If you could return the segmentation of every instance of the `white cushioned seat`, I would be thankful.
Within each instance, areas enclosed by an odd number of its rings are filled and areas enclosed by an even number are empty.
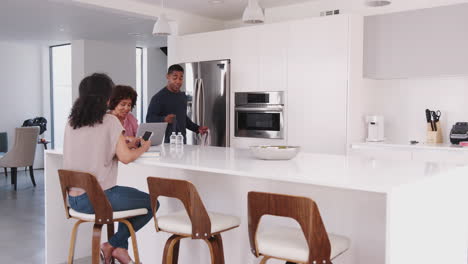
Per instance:
[[[307,262],[309,257],[309,250],[307,242],[301,229],[281,226],[276,226],[274,227],[269,227],[258,231],[257,236],[257,244],[259,253],[265,255],[273,257],[303,262]],[[350,240],[345,237],[332,234],[328,234],[331,246],[331,254],[330,259],[333,259],[347,250],[350,244]]]
[[[166,215],[157,217],[158,227],[165,232],[174,233],[185,235],[192,235],[192,226],[191,221],[186,211],[182,210]],[[239,226],[240,224],[240,220],[238,217],[216,213],[208,212],[209,217],[211,222],[211,233],[216,233],[228,229]]]
[[[149,211],[145,208],[141,208],[137,209],[128,210],[120,211],[114,211],[113,214],[113,219],[129,218],[132,217],[140,215],[146,215]],[[75,217],[83,220],[90,221],[95,221],[95,214],[89,214],[81,213],[76,211],[71,208],[69,208],[69,212],[72,217]]]

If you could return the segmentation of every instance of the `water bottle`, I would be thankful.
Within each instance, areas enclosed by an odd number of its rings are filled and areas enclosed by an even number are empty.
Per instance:
[[[178,132],[177,136],[176,137],[176,146],[181,147],[183,146],[184,142],[184,138],[181,132]]]
[[[176,138],[177,138],[175,131],[174,133],[173,131],[170,137],[170,145],[171,147],[176,145],[177,144],[176,140],[177,142]]]

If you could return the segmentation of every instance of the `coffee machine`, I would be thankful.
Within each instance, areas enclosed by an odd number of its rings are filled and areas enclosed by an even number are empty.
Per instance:
[[[369,142],[380,142],[385,140],[384,135],[384,117],[380,115],[367,115],[366,118],[367,132],[367,136],[366,141]]]

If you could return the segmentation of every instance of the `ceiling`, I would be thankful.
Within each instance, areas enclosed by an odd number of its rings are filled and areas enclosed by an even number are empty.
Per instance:
[[[56,44],[70,41],[73,39],[86,39],[120,41],[134,41],[137,45],[150,46],[166,46],[166,38],[162,37],[155,37],[151,35],[154,20],[138,17],[134,17],[102,9],[94,9],[87,7],[64,3],[57,0],[52,1],[48,0],[1,0],[0,17],[0,41],[36,41]]]
[[[170,8],[176,9],[203,16],[221,20],[232,20],[241,18],[244,10],[249,0],[217,0],[223,2],[219,4],[213,4],[211,0],[164,0],[164,6]],[[259,2],[263,8],[268,8],[272,7],[296,4],[307,2],[313,2],[319,0],[259,0]],[[132,0],[150,4],[161,5],[161,0]]]
[[[49,44],[59,44],[69,42],[74,39],[88,39],[114,41],[133,41],[138,45],[150,47],[161,47],[167,45],[167,39],[163,37],[154,37],[151,33],[155,21],[148,16],[126,12],[118,9],[99,7],[90,5],[78,4],[79,0],[0,0],[0,41],[37,41]],[[222,21],[239,20],[248,0],[221,0],[222,4],[214,4],[209,0],[165,0],[166,7],[176,10],[212,18]],[[259,0],[262,7],[269,8],[304,3],[311,3],[318,6],[339,6],[353,13],[360,13],[367,14],[362,10],[367,10],[362,0]],[[394,4],[386,9],[372,9],[373,12],[388,10],[400,11],[409,8],[421,8],[459,2],[468,2],[468,0],[394,0]],[[138,2],[157,6],[161,5],[161,0],[126,0],[133,4]],[[310,15],[308,10],[302,10],[303,15]],[[111,5],[112,0],[100,0]],[[282,12],[280,9],[275,12]],[[409,3],[413,3],[412,7]]]

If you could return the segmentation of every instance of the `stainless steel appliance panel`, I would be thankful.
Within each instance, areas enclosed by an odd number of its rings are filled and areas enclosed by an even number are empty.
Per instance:
[[[237,108],[237,106],[248,105],[253,105],[257,104],[262,105],[284,105],[284,99],[283,92],[241,92],[235,94],[235,104]]]
[[[246,93],[235,93],[235,137],[254,137],[259,138],[284,139],[284,117],[283,113],[284,107],[284,99],[283,92],[250,92]]]
[[[230,146],[229,125],[229,108],[230,80],[229,76],[230,72],[230,64],[229,60],[222,60],[218,61],[212,61],[189,63],[184,64],[185,72],[184,90],[187,92],[188,104],[187,114],[194,122],[200,125],[209,127],[211,145],[216,146]],[[187,131],[187,144],[199,144],[197,135],[191,131]]]

